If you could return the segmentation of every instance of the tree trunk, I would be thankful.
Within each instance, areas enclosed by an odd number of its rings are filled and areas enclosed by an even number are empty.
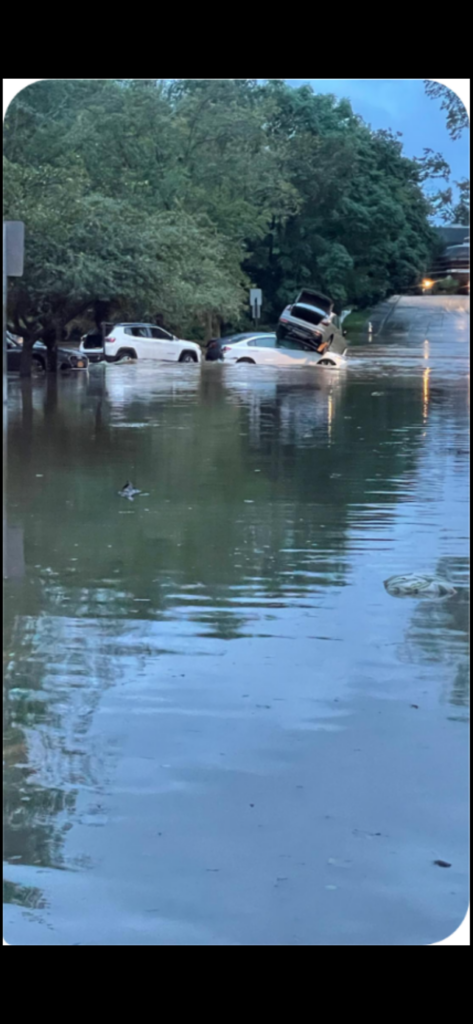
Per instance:
[[[35,339],[34,334],[29,335],[23,332],[23,343],[20,364],[20,377],[26,378],[31,376],[32,354],[32,350]]]
[[[205,342],[207,342],[213,338],[220,338],[221,334],[221,321],[219,316],[208,311],[205,318]]]
[[[55,373],[57,369],[57,343],[59,332],[55,324],[46,330],[43,335],[43,341],[46,346],[47,350],[46,356],[48,372],[52,372]]]

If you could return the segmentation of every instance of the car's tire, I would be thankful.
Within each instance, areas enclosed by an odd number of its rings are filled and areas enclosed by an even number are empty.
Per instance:
[[[329,359],[322,359],[316,364],[319,366],[325,366],[334,367],[337,365],[336,364],[333,360]]]
[[[135,350],[126,348],[128,349],[120,349],[117,354],[113,361],[118,361],[125,358],[132,359],[136,360],[138,358]]]
[[[197,357],[195,353],[190,351],[185,351],[181,353],[178,361],[181,363],[197,363]]]
[[[243,363],[255,365],[255,361],[252,359],[244,357],[237,360],[237,364],[239,364]]]
[[[31,367],[33,372],[38,375],[44,374],[46,370],[46,365],[45,360],[40,357],[32,357]]]

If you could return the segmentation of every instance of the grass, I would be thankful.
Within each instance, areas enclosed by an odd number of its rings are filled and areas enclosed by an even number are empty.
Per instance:
[[[347,332],[361,330],[365,325],[369,319],[372,311],[372,306],[364,309],[351,312],[343,321],[343,329],[347,330]]]

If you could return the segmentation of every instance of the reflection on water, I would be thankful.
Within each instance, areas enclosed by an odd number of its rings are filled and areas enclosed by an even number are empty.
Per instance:
[[[376,909],[380,888],[405,887],[404,864],[418,807],[436,796],[429,786],[429,751],[441,742],[445,757],[462,742],[468,698],[467,391],[463,374],[448,381],[420,363],[381,374],[360,355],[350,374],[260,373],[258,368],[98,366],[78,379],[11,386],[7,524],[23,538],[24,571],[6,582],[5,641],[5,832],[7,939],[41,944],[44,920],[60,942],[261,942],[286,941],[383,942]],[[393,837],[382,863],[370,861],[369,843],[356,846],[367,903],[357,908],[356,884],[343,910],[325,903],[334,886],[326,855],[344,856],[360,830],[384,831]],[[448,603],[392,601],[382,584],[391,574],[416,571],[435,573],[451,580],[458,593]],[[462,919],[462,884],[455,880],[461,904],[422,890],[411,910],[423,942],[442,937]],[[280,876],[292,877],[274,858],[286,856],[306,866],[317,849],[323,852],[316,877],[300,879],[290,912],[272,907]],[[128,478],[143,492],[132,504],[119,498],[116,492]],[[462,761],[437,799],[450,807]],[[427,818],[419,846],[436,847],[436,826]],[[439,911],[438,930],[429,940],[430,900]],[[409,794],[393,786],[392,764],[398,779],[410,772]],[[407,910],[405,924],[391,923],[396,936],[415,928]],[[81,891],[85,917],[77,919],[73,893]],[[335,806],[340,833],[325,834]],[[231,878],[229,888],[215,890],[219,870]],[[411,871],[423,889],[424,860]],[[451,850],[445,837],[438,856]]]

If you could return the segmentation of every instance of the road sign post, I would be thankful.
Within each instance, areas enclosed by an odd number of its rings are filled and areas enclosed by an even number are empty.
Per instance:
[[[250,291],[250,305],[253,318],[256,326],[259,319],[261,315],[262,301],[262,290],[257,288],[251,288]]]

